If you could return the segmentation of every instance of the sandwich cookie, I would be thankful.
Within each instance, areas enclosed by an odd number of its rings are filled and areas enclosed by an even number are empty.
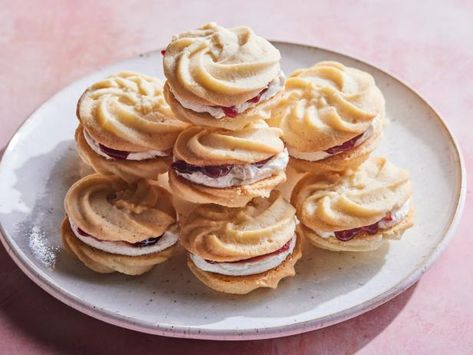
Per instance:
[[[298,227],[298,232],[306,237],[317,247],[335,251],[370,251],[379,248],[386,239],[399,239],[405,230],[413,226],[414,212],[411,185],[408,172],[397,167],[390,163],[385,158],[372,157],[364,163],[351,175],[345,176],[338,180],[331,178],[322,178],[318,175],[308,174],[297,183],[292,194],[292,204],[297,208],[297,216],[301,223]]]
[[[166,172],[172,160],[172,147],[178,135],[187,125],[175,118],[171,109],[164,99],[162,83],[159,79],[131,72],[121,72],[94,84],[83,93],[77,105],[77,114],[80,124],[75,134],[76,142],[79,154],[85,163],[89,165],[97,172],[107,175],[116,175],[129,182],[142,178],[151,179],[156,179],[159,174]]]
[[[285,77],[280,68],[280,53],[271,43],[255,34],[252,29],[245,26],[227,29],[212,22],[200,28],[174,36],[164,53],[163,63],[164,71],[167,81],[164,88],[166,99],[178,118],[196,125],[222,128],[236,130],[257,119],[261,119],[260,111],[278,100],[284,86]]]
[[[331,173],[342,175],[358,166],[367,159],[378,143],[382,131],[385,112],[385,101],[372,76],[362,71],[348,67],[336,62],[320,62],[309,68],[296,70],[288,78],[282,98],[271,109],[270,125],[280,127],[284,132],[283,139],[287,145],[290,157],[290,165],[300,172]]]
[[[158,186],[156,182],[148,180],[140,180],[131,185],[117,177],[94,174],[85,177],[76,182],[68,191],[65,198],[65,205],[66,217],[62,224],[62,236],[65,247],[89,268],[100,273],[110,273],[115,271],[130,275],[138,275],[150,270],[153,266],[166,260],[170,257],[178,239],[178,231],[175,212],[169,193],[164,189]]]
[[[278,185],[286,180],[285,168],[288,162],[288,154],[280,137],[282,133],[280,129],[270,127],[263,121],[257,121],[237,131],[192,126],[186,129],[179,136],[174,147],[174,160],[169,171],[169,183],[173,193],[185,200],[195,203],[213,203],[230,207],[242,207],[255,197],[268,197],[271,191]]]
[[[270,198],[256,198],[243,208],[228,208],[216,205],[204,205],[197,208],[186,218],[181,222],[180,242],[188,252],[188,266],[195,276],[210,288],[221,292],[235,294],[246,294],[260,287],[276,288],[282,278],[295,275],[294,265],[302,255],[301,248],[301,243],[295,232],[296,223],[295,210],[281,195],[280,191],[272,191]]]

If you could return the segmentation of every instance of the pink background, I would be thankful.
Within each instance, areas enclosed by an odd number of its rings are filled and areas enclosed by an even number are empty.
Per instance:
[[[4,147],[18,126],[39,105],[64,86],[101,66],[164,46],[172,34],[212,21],[228,26],[246,24],[267,38],[316,45],[351,55],[389,71],[412,86],[443,115],[462,147],[467,169],[473,166],[473,121],[470,117],[473,113],[473,1],[466,0],[448,1],[272,1],[265,4],[255,1],[192,1],[8,1],[0,0],[0,152]],[[461,354],[473,352],[473,242],[471,238],[473,203],[472,196],[468,193],[463,220],[449,248],[419,282],[394,300],[360,317],[322,330],[286,338],[247,342],[221,342],[182,340],[141,334],[111,326],[88,317],[60,303],[32,283],[13,263],[1,247],[0,256],[0,353],[48,352],[109,353],[148,351],[167,353],[197,352],[207,354],[227,352],[236,354],[265,353],[352,353],[358,351],[365,354]]]

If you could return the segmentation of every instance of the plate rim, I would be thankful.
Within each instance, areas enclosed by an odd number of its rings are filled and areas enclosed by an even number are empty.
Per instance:
[[[395,80],[416,96],[434,115],[430,118],[441,125],[451,144],[456,157],[455,162],[460,175],[457,183],[456,202],[453,213],[446,228],[442,239],[425,258],[423,263],[398,283],[378,296],[336,314],[328,315],[324,317],[280,326],[239,330],[200,329],[193,326],[165,326],[141,324],[132,318],[100,309],[73,296],[64,293],[62,288],[57,286],[46,276],[36,271],[34,265],[26,258],[21,258],[22,251],[12,248],[11,239],[7,234],[0,219],[0,239],[6,251],[20,269],[38,286],[52,296],[70,307],[91,317],[119,327],[144,333],[179,338],[218,340],[255,340],[289,336],[319,329],[354,318],[379,306],[394,298],[412,286],[433,264],[444,251],[453,237],[461,220],[466,198],[466,171],[460,146],[443,118],[435,108],[415,90],[411,86],[388,71],[366,61],[338,51],[302,43],[276,40],[270,40],[275,44],[303,47],[313,50],[319,50],[348,58],[359,63],[371,67]],[[100,67],[84,75],[65,86],[48,98],[31,113],[18,127],[9,140],[0,159],[0,172],[2,168],[2,162],[6,155],[14,148],[16,139],[24,126],[30,122],[35,114],[39,111],[51,100],[56,97],[64,90],[74,86],[85,77],[112,65],[142,56],[158,52],[159,49],[134,55]]]

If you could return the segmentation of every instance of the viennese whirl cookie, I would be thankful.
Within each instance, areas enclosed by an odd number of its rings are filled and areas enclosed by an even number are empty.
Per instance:
[[[354,169],[364,161],[375,148],[381,134],[385,112],[384,98],[371,75],[362,71],[348,67],[336,62],[320,62],[309,68],[297,70],[288,77],[282,97],[271,109],[270,125],[280,127],[284,133],[283,138],[289,150],[290,164],[300,172],[327,173],[343,174]]]
[[[275,102],[283,88],[285,78],[280,67],[280,53],[273,45],[263,38],[258,36],[249,28],[244,26],[229,29],[210,23],[198,29],[183,33],[174,37],[166,49],[163,61],[165,75],[167,79],[165,86],[165,95],[167,100],[178,118],[196,125],[233,129],[239,129],[251,122],[261,118],[258,111]]]
[[[188,265],[194,275],[209,287],[221,292],[237,294],[245,294],[261,287],[276,288],[282,278],[295,275],[294,265],[301,256],[301,244],[295,233],[296,221],[294,208],[282,197],[279,191],[273,191],[269,198],[256,198],[243,208],[231,208],[215,205],[206,205],[200,206],[188,217],[181,222],[181,243],[188,252]]]
[[[122,72],[95,83],[86,90],[79,100],[77,108],[77,115],[81,123],[76,132],[76,140],[78,151],[82,159],[96,171],[107,175],[111,174],[116,175],[127,181],[131,182],[141,178],[156,179],[159,174],[166,172],[171,161],[172,149],[174,142],[178,135],[187,125],[180,121],[175,119],[174,115],[163,97],[162,84],[159,79],[131,72]]]
[[[131,275],[141,274],[169,258],[178,239],[178,230],[175,211],[168,192],[159,186],[154,181],[140,180],[130,186],[118,177],[94,174],[85,177],[76,182],[68,191],[65,200],[66,217],[62,225],[62,236],[65,247],[69,250],[88,267],[97,272],[102,273],[118,272]]]
[[[293,192],[292,201],[297,210],[297,215],[301,223],[298,227],[299,233],[307,237],[315,246],[326,249],[338,251],[367,251],[377,249],[387,239],[397,239],[401,237],[402,233],[413,225],[414,211],[411,186],[408,172],[393,165],[383,158],[377,158],[373,157],[363,163],[353,175],[345,176],[338,181],[334,179],[321,179],[319,175],[308,174],[298,182]]]
[[[174,147],[174,160],[169,172],[169,180],[172,191],[182,199],[196,203],[213,203],[231,207],[242,207],[255,197],[267,197],[276,186],[286,180],[285,169],[288,162],[288,154],[280,137],[282,133],[280,129],[270,127],[263,121],[258,121],[236,131],[232,131],[207,127],[189,127],[180,134]]]

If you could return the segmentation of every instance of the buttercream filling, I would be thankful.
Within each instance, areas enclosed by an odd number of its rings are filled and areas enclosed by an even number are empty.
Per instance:
[[[408,216],[410,208],[410,199],[408,199],[401,207],[392,211],[387,213],[381,220],[373,224],[367,226],[346,230],[336,231],[330,232],[314,231],[323,238],[329,238],[334,237],[341,241],[348,241],[362,234],[375,235],[381,230],[385,230],[391,228],[402,221]]]
[[[335,146],[323,151],[311,152],[302,152],[298,151],[294,148],[288,147],[289,153],[292,157],[308,161],[317,161],[322,160],[327,158],[350,150],[360,145],[372,136],[373,132],[373,126],[370,126],[365,132],[339,145]]]
[[[93,139],[88,132],[84,129],[83,131],[84,137],[87,143],[93,151],[108,160],[126,160],[139,161],[157,158],[158,157],[165,157],[170,155],[170,150],[168,151],[153,150],[137,152],[131,152],[118,150],[107,147]]]
[[[281,71],[279,76],[272,80],[265,89],[264,89],[255,97],[243,103],[228,107],[204,105],[196,104],[180,97],[171,90],[171,91],[176,99],[184,108],[201,113],[208,113],[215,118],[220,119],[224,117],[234,117],[257,105],[259,103],[267,100],[273,97],[283,89],[285,80],[285,74]]]
[[[236,186],[247,185],[275,175],[286,168],[289,158],[286,148],[282,152],[266,160],[250,164],[246,164],[205,166],[197,166],[189,164],[181,160],[176,161],[171,165],[176,174],[194,183],[210,187],[221,188]]]
[[[135,243],[111,241],[102,241],[88,234],[82,230],[73,222],[69,219],[70,226],[75,236],[84,243],[92,247],[108,253],[130,256],[138,256],[150,254],[162,251],[170,247],[176,243],[178,239],[177,229],[177,225],[172,225],[165,233],[160,236],[155,237],[151,237],[145,240]]]
[[[260,256],[235,262],[217,262],[209,261],[191,253],[189,255],[194,264],[200,269],[204,271],[231,276],[244,276],[262,273],[275,268],[285,261],[284,260],[292,253],[296,244],[296,235],[281,248],[274,252]]]

